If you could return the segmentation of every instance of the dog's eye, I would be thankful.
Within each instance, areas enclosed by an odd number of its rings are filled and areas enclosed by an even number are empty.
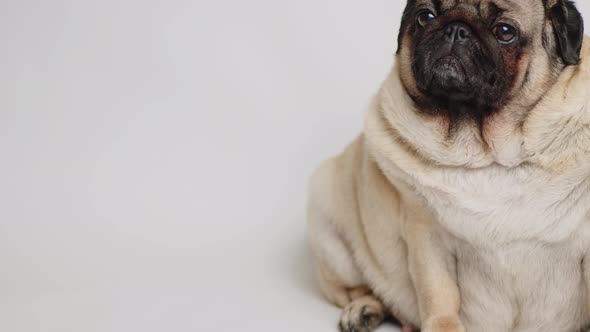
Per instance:
[[[424,10],[420,12],[419,12],[417,16],[417,22],[420,26],[424,27],[425,26],[429,23],[429,21],[433,20],[436,18],[435,14],[428,10]]]
[[[517,34],[517,32],[515,28],[507,24],[498,24],[493,28],[493,32],[495,36],[498,40],[499,41],[504,44],[509,44],[513,42],[516,38]]]

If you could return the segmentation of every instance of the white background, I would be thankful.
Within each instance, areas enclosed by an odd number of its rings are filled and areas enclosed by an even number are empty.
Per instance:
[[[403,1],[281,0],[196,0],[7,1],[0,2],[0,288],[0,332],[205,331],[335,331],[340,311],[322,300],[315,282],[305,238],[305,208],[307,179],[317,162],[338,152],[359,133],[367,105],[392,64]],[[590,18],[590,4],[579,3]],[[380,331],[394,331],[390,325]]]

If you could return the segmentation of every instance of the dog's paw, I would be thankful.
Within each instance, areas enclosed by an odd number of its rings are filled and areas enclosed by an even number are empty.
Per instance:
[[[371,296],[365,296],[353,301],[345,307],[340,321],[339,328],[341,332],[368,332],[372,331],[384,321],[385,317],[384,306],[378,300]]]
[[[423,325],[421,331],[424,332],[466,332],[458,316],[441,316],[428,319]]]

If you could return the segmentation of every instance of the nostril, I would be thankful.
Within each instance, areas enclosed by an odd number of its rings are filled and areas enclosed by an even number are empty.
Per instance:
[[[466,25],[462,23],[456,22],[457,23],[452,23],[445,27],[444,32],[450,42],[465,41],[471,37],[471,29]]]
[[[462,28],[460,28],[458,32],[458,37],[459,35],[460,39],[465,39],[468,35],[466,30]]]

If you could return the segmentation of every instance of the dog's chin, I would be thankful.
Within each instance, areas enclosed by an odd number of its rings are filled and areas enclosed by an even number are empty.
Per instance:
[[[469,85],[469,79],[464,67],[458,59],[452,56],[446,56],[436,61],[431,68],[431,78],[429,84],[426,84],[425,94],[431,96],[444,103],[449,102],[468,102],[472,95]]]

